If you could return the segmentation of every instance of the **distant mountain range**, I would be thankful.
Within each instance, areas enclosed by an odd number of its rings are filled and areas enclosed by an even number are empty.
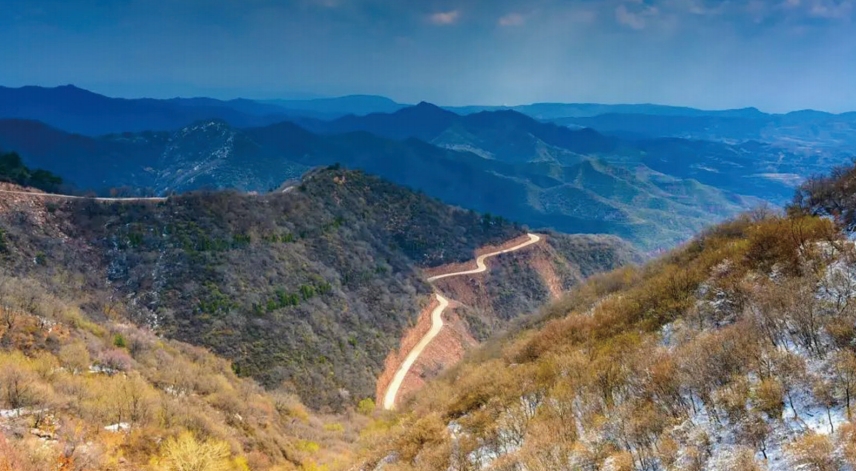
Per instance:
[[[321,98],[305,100],[267,100],[262,102],[278,106],[298,113],[302,113],[306,116],[325,115],[332,117],[350,114],[361,115],[377,112],[393,112],[408,106],[394,101],[386,97],[370,95],[350,95],[336,98]]]
[[[210,98],[136,99],[112,98],[68,85],[51,88],[32,86],[17,88],[0,87],[0,118],[13,118],[37,120],[66,131],[93,136],[112,133],[174,130],[201,120],[220,119],[235,127],[251,127],[268,125],[288,119],[306,119],[331,120],[349,115],[361,116],[376,113],[392,113],[411,106],[381,96],[365,95],[293,100],[251,100],[247,99],[219,100]],[[785,114],[768,114],[753,108],[726,110],[703,110],[694,108],[648,104],[638,104],[536,103],[516,106],[452,106],[443,108],[460,115],[474,114],[486,111],[514,111],[542,121],[552,121],[562,125],[590,127],[609,134],[620,134],[626,137],[683,137],[727,139],[735,140],[776,138],[796,131],[806,139],[814,137],[839,139],[846,134],[845,142],[851,142],[856,112],[836,114],[810,110],[797,111]],[[817,125],[806,130],[800,128]]]
[[[686,117],[711,116],[725,118],[754,118],[768,115],[755,108],[748,108],[724,110],[705,110],[687,107],[647,104],[605,104],[583,103],[533,103],[533,104],[510,106],[471,106],[449,107],[450,110],[463,114],[469,114],[484,111],[511,110],[526,114],[537,119],[548,120],[570,117],[590,117],[605,114],[640,114],[656,116],[682,116]]]
[[[162,194],[204,188],[233,188],[245,191],[268,191],[318,165],[340,164],[372,173],[459,206],[499,215],[537,227],[551,227],[567,233],[609,233],[622,236],[649,250],[666,247],[683,240],[712,221],[726,217],[759,203],[763,199],[782,202],[791,195],[793,183],[778,175],[804,171],[809,164],[793,155],[780,160],[781,150],[761,143],[751,147],[682,140],[625,141],[602,135],[590,129],[574,130],[535,120],[513,111],[483,112],[463,117],[425,103],[392,113],[343,118],[330,122],[306,121],[316,133],[289,122],[239,130],[222,121],[203,121],[174,132],[121,133],[96,138],[69,134],[34,121],[0,120],[0,148],[18,150],[30,166],[49,169],[79,187],[103,190],[112,187],[150,188],[149,193]]]
[[[663,116],[640,114],[605,114],[596,116],[559,118],[551,121],[561,125],[573,127],[591,127],[608,134],[627,138],[676,137],[693,139],[725,141],[730,142],[752,140],[774,143],[792,148],[809,147],[839,148],[856,146],[856,112],[833,114],[809,111],[776,115],[761,115],[753,117],[693,116]]]
[[[337,134],[360,131],[398,140],[414,138],[445,148],[471,152],[491,161],[515,164],[574,165],[595,158],[612,165],[635,171],[642,165],[669,176],[694,179],[702,183],[743,195],[750,195],[780,203],[791,197],[794,180],[803,175],[821,173],[830,166],[847,160],[842,153],[801,153],[789,148],[753,141],[732,144],[691,139],[665,138],[627,139],[605,135],[591,128],[575,129],[539,121],[518,112],[507,110],[480,112],[462,116],[426,103],[388,114],[378,113],[360,117],[348,116],[331,121],[303,120],[298,123],[313,131],[324,134]]]
[[[30,86],[18,88],[0,87],[0,118],[12,118],[36,120],[69,132],[95,136],[112,133],[174,130],[201,120],[221,119],[237,127],[263,126],[296,117],[331,119],[349,114],[366,114],[371,112],[394,111],[405,106],[383,97],[365,96],[347,96],[338,98],[305,100],[275,100],[267,102],[239,99],[225,101],[210,98],[138,99],[113,98],[91,92],[71,85],[52,88]]]
[[[27,165],[52,171],[78,187],[103,192],[110,188],[129,187],[124,192],[163,194],[206,188],[232,188],[244,191],[267,192],[315,167],[338,163],[375,174],[462,207],[495,214],[539,228],[546,227],[569,233],[608,233],[627,238],[647,250],[663,249],[684,240],[706,225],[766,201],[777,205],[788,201],[800,180],[850,160],[850,128],[842,124],[853,116],[806,112],[770,116],[753,109],[713,112],[652,105],[531,105],[527,110],[548,115],[549,110],[580,113],[613,110],[646,112],[651,114],[609,114],[544,122],[514,110],[476,111],[465,116],[425,102],[408,107],[380,97],[358,96],[330,99],[259,102],[248,100],[223,101],[206,98],[159,100],[128,100],[108,98],[72,87],[49,89],[27,87],[20,89],[0,89],[0,117],[14,117],[0,120],[0,149],[19,152]],[[389,111],[357,115],[381,107]],[[123,129],[108,135],[97,130]],[[182,122],[211,114],[207,117],[178,126]],[[766,142],[758,136],[776,137]]]

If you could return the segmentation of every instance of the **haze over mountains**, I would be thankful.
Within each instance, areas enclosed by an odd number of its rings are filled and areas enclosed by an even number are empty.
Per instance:
[[[333,119],[351,114],[391,113],[409,106],[381,96],[362,95],[298,100],[253,100],[243,99],[221,100],[209,98],[139,99],[112,98],[70,85],[51,88],[32,86],[13,88],[0,86],[0,117],[38,120],[69,132],[94,135],[129,131],[173,130],[202,119],[223,119],[237,127],[275,123],[289,117],[303,117]],[[810,110],[796,111],[784,114],[768,114],[753,108],[726,110],[704,110],[686,107],[642,104],[535,103],[515,106],[452,106],[444,108],[457,114],[465,115],[486,111],[513,110],[540,120],[566,124],[591,123],[590,127],[603,131],[636,131],[641,127],[650,138],[674,133],[655,128],[668,124],[675,128],[724,127],[736,136],[744,135],[754,127],[770,122],[790,126],[834,122],[853,122],[856,112],[836,114]]]
[[[686,108],[649,105],[594,105],[536,104],[509,109],[493,107],[456,108],[455,112],[428,103],[406,106],[381,97],[357,96],[327,99],[262,102],[241,99],[226,101],[204,98],[157,100],[113,99],[71,86],[50,89],[34,87],[0,89],[0,148],[20,152],[26,164],[55,172],[77,187],[104,193],[110,188],[125,187],[138,194],[164,194],[203,188],[266,192],[316,166],[336,163],[370,172],[465,208],[497,214],[535,227],[546,227],[573,233],[610,233],[629,239],[646,250],[663,249],[686,239],[706,225],[761,203],[784,204],[802,177],[823,172],[850,159],[847,147],[856,137],[856,118],[851,114],[834,115],[812,112],[770,115],[751,109],[711,112]]]

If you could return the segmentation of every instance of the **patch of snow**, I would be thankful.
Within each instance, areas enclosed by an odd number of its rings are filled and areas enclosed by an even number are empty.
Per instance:
[[[47,409],[36,409],[28,408],[24,407],[24,408],[11,409],[5,410],[0,410],[0,417],[5,419],[22,417],[47,412]]]
[[[106,374],[110,376],[117,374],[120,371],[111,368],[105,367],[101,365],[94,364],[89,367],[89,372],[93,374]]]
[[[105,427],[103,428],[107,431],[114,432],[125,431],[130,430],[131,426],[127,423],[125,422],[121,422],[119,423],[113,424]]]

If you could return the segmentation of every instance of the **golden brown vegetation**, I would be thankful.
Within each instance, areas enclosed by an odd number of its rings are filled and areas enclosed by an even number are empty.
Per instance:
[[[78,304],[50,295],[37,283],[28,279],[0,275],[0,368],[0,471],[87,470],[213,471],[341,469],[349,459],[351,444],[356,437],[356,428],[369,419],[355,412],[341,417],[323,417],[310,413],[295,396],[279,391],[267,392],[250,380],[237,378],[229,363],[203,349],[159,337],[143,329],[116,321],[93,323]]]
[[[481,469],[507,470],[608,469],[666,470],[709,469],[711,460],[727,460],[721,469],[763,469],[768,453],[775,451],[801,469],[839,469],[838,455],[853,457],[853,425],[833,419],[832,409],[849,411],[856,381],[856,302],[856,284],[849,269],[856,255],[830,220],[800,215],[781,217],[759,212],[710,229],[682,248],[643,267],[623,269],[595,277],[545,312],[542,318],[476,355],[422,391],[395,421],[374,423],[364,434],[367,470],[383,459],[395,461],[384,470]],[[808,407],[825,409],[828,421],[817,434],[804,424]],[[715,430],[730,430],[727,454],[713,446]],[[787,440],[778,431],[786,421],[803,432]]]

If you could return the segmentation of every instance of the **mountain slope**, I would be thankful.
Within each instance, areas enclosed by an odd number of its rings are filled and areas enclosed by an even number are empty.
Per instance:
[[[70,134],[36,121],[22,120],[0,120],[0,150],[18,150],[28,166],[48,169],[64,177],[67,182],[81,189],[96,189],[101,190],[114,186],[128,185],[137,188],[153,188],[154,168],[158,167],[158,155],[169,141],[169,134],[148,132],[137,135],[130,134],[116,135],[99,139],[77,134]]]
[[[370,451],[362,469],[372,469],[383,458],[383,470],[428,469],[659,469],[740,470],[847,469],[855,465],[850,377],[856,372],[854,350],[854,259],[856,253],[830,220],[794,213],[787,217],[759,214],[743,217],[708,230],[691,243],[641,268],[627,268],[594,278],[507,337],[493,343],[417,393],[391,425],[367,439]]]
[[[731,127],[742,130],[740,135],[729,135],[730,141],[754,135],[750,126],[741,123],[755,123],[754,118],[707,116],[652,116],[633,115],[622,119],[633,124],[635,117],[640,119],[638,126],[659,132],[642,139],[622,139],[604,135],[590,128],[575,129],[539,121],[513,110],[485,111],[463,116],[424,103],[395,113],[343,118],[329,122],[309,121],[300,123],[309,129],[320,133],[340,133],[359,130],[398,140],[414,137],[441,147],[471,152],[487,159],[511,163],[547,162],[562,165],[574,165],[592,156],[632,171],[643,166],[679,179],[696,179],[705,184],[734,193],[766,199],[778,204],[786,202],[801,176],[827,171],[834,165],[847,162],[847,155],[834,149],[801,148],[785,143],[774,145],[753,141],[731,144],[724,142],[699,140],[695,132],[686,133],[692,139],[662,138],[670,135],[670,128],[662,124],[671,120],[672,132],[682,128],[682,123],[699,121],[698,126],[707,129],[715,122],[729,122]],[[601,120],[616,119],[625,115],[608,115],[590,118],[593,127],[600,126]],[[632,128],[622,132],[636,133],[640,129]],[[614,127],[607,127],[605,131],[616,131]]]
[[[615,150],[617,142],[590,130],[573,130],[547,123],[540,123],[522,114],[512,111],[484,112],[461,116],[427,103],[421,103],[416,106],[402,109],[392,113],[376,113],[365,116],[350,116],[327,122],[319,121],[307,121],[300,123],[313,131],[328,134],[364,131],[380,136],[398,140],[414,138],[443,147],[473,151],[483,156],[508,162],[524,162],[542,159],[550,153],[550,147],[574,154],[586,154]]]
[[[39,276],[31,277],[9,272],[5,266],[0,272],[0,392],[0,469],[13,471],[175,469],[170,462],[180,461],[206,469],[298,470],[349,460],[353,432],[366,421],[358,415],[345,423],[344,417],[319,416],[306,409],[296,397],[284,391],[264,391],[252,380],[237,378],[226,361],[201,348],[158,336],[149,330],[129,324],[122,305],[113,304],[105,312],[93,309],[98,296],[84,285],[66,284],[59,293]],[[61,267],[54,266],[53,274],[69,274]],[[341,432],[327,430],[334,424]],[[213,449],[220,451],[212,456],[206,454]]]
[[[311,407],[340,409],[372,395],[387,354],[394,349],[430,293],[418,269],[468,259],[476,247],[503,242],[523,232],[520,226],[452,207],[363,173],[333,169],[314,172],[287,192],[265,195],[242,195],[235,193],[200,193],[168,198],[165,202],[132,202],[108,203],[24,198],[3,214],[2,225],[10,252],[9,268],[24,273],[37,273],[52,281],[54,270],[82,279],[104,298],[126,299],[129,319],[177,339],[206,347],[232,361],[240,375],[253,376],[269,387],[281,386],[300,395]],[[598,242],[598,251],[615,253],[600,260],[567,262],[585,273],[633,260],[632,251],[614,239]],[[57,231],[49,235],[42,226]],[[513,288],[507,295],[517,297]]]

